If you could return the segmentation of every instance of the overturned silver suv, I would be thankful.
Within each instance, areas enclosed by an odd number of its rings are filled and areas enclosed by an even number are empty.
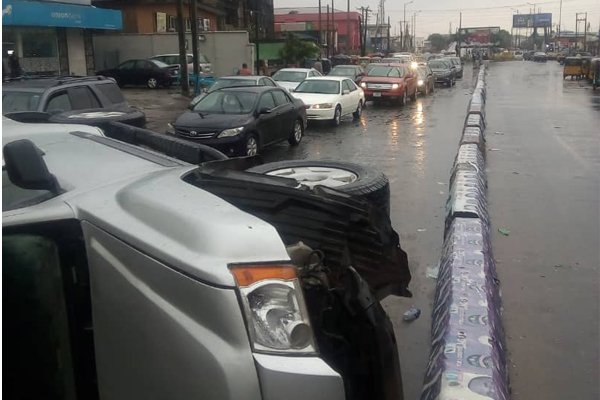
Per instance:
[[[3,291],[4,393],[8,398],[83,399],[402,399],[402,385],[394,328],[378,301],[388,295],[410,296],[407,258],[389,221],[389,184],[383,175],[351,164],[306,162],[278,165],[254,165],[252,159],[225,159],[210,149],[118,123],[100,129],[82,125],[26,124],[3,119]],[[341,181],[334,174],[345,172]]]

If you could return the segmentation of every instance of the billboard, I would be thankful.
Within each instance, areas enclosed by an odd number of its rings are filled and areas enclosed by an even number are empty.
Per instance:
[[[539,13],[535,14],[513,14],[513,28],[531,28],[552,27],[552,13]]]
[[[467,45],[488,45],[492,44],[493,36],[499,33],[500,29],[499,27],[477,27],[473,28],[464,28],[460,29],[460,34],[461,42]]]

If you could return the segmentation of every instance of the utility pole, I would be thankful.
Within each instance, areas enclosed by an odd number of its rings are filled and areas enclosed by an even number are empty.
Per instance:
[[[327,58],[330,58],[330,28],[329,15],[330,13],[329,8],[329,4],[327,4],[326,13],[326,36],[327,54]]]
[[[406,21],[406,6],[413,3],[415,1],[413,0],[404,3],[403,8],[403,19],[405,26],[405,31],[406,36],[408,35],[408,31]],[[405,40],[403,40],[402,46],[402,50],[405,51],[406,45]]]
[[[458,52],[457,56],[460,57],[461,55],[461,50],[460,52],[461,46],[461,38],[462,20],[462,12],[460,12],[459,19],[459,26],[457,38],[457,52]]]
[[[322,26],[322,9],[321,0],[319,0],[318,3],[319,10],[318,11],[318,23],[319,37],[318,41],[320,49],[321,48],[323,43]]]
[[[336,51],[335,46],[335,36],[336,32],[335,15],[334,4],[334,0],[331,0],[331,14],[332,30],[331,34],[332,40],[332,56],[334,56]]]
[[[387,53],[389,54],[391,49],[390,36],[390,18],[388,15],[387,37]]]
[[[584,22],[584,32],[583,47],[583,51],[586,51],[587,39],[587,13],[576,13],[576,28],[575,43],[576,49],[578,46],[578,42],[579,24],[580,22]]]
[[[363,38],[364,42],[364,48],[365,54],[367,49],[366,44],[367,46],[368,28],[368,23],[369,19],[370,7],[368,7],[365,9],[365,13],[364,32]]]
[[[405,21],[399,21],[400,31],[400,48],[402,51],[403,42],[404,38],[403,29],[403,22]]]
[[[555,38],[555,51],[558,51],[558,47],[560,47],[561,46],[556,44],[559,43],[560,43],[560,34],[561,28],[562,8],[562,0],[560,0],[559,13],[559,18],[557,32]]]
[[[177,29],[178,33],[179,53],[180,74],[181,80],[181,91],[183,95],[188,96],[189,94],[189,81],[187,65],[187,59],[185,39],[185,27],[183,13],[183,0],[177,0],[176,11],[177,9]]]
[[[193,65],[193,72],[195,76],[199,76],[200,69],[198,59],[198,27],[197,4],[197,0],[190,0],[190,9],[191,29],[192,43]]]
[[[346,54],[350,53],[351,47],[351,39],[350,18],[350,0],[347,0],[347,8],[346,29]]]

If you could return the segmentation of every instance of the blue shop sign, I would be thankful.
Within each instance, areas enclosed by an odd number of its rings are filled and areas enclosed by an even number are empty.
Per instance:
[[[2,5],[2,22],[3,26],[33,26],[56,27],[82,28],[91,29],[105,29],[122,30],[122,16],[121,11],[117,10],[104,9],[91,6],[76,5],[72,4],[48,3],[36,1],[10,0],[3,0]]]

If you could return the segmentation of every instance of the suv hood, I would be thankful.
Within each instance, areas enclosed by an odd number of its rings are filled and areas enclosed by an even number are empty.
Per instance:
[[[370,76],[366,76],[360,81],[366,83],[370,82],[387,83],[402,83],[404,80],[404,78],[392,77],[382,77]]]

